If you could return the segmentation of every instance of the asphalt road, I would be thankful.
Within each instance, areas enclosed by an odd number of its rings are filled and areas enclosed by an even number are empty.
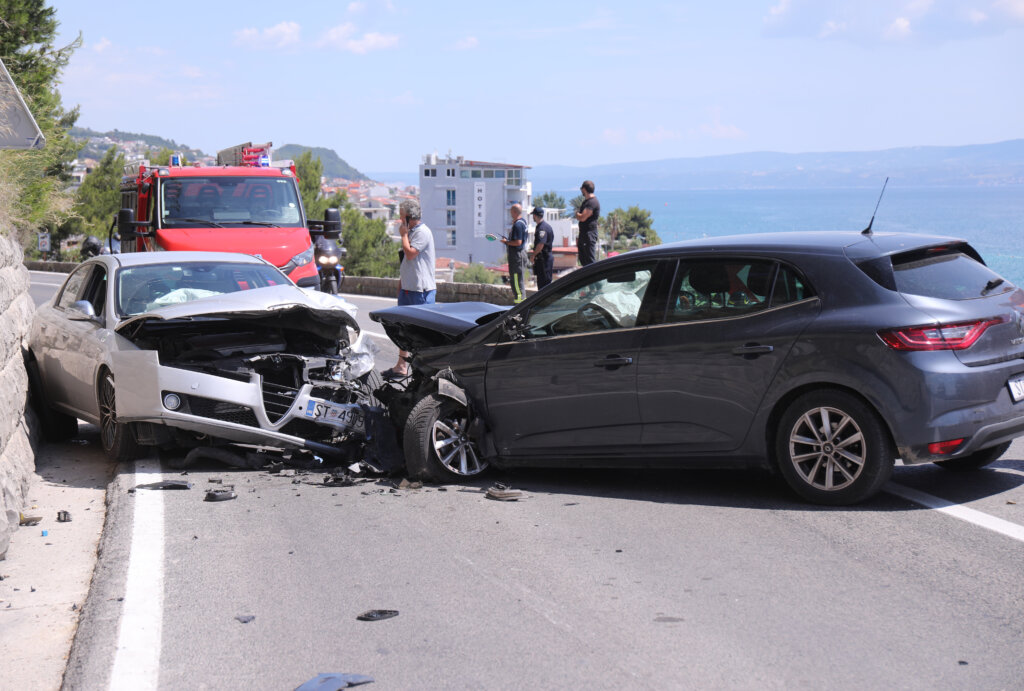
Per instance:
[[[897,468],[885,494],[859,507],[834,509],[798,503],[779,480],[763,473],[730,471],[518,471],[459,486],[393,490],[389,482],[373,481],[348,487],[324,487],[320,473],[285,476],[211,466],[164,474],[152,458],[124,468],[108,491],[108,517],[99,562],[64,681],[67,688],[205,688],[290,689],[322,672],[367,674],[377,679],[373,688],[824,688],[1019,689],[1024,670],[1024,444],[1017,441],[1000,461],[984,471],[957,475],[932,466]],[[525,491],[517,502],[489,501],[482,491],[499,479]],[[211,478],[235,485],[239,497],[229,502],[203,502]],[[190,480],[190,490],[128,492],[138,484],[163,479]],[[355,616],[370,609],[398,610],[398,616],[383,621],[359,622]]]

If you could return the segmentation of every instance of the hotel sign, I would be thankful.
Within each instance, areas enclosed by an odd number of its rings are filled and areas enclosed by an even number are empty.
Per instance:
[[[485,184],[482,182],[474,182],[474,199],[473,204],[474,212],[474,220],[473,227],[474,237],[480,238],[486,236],[486,219]]]

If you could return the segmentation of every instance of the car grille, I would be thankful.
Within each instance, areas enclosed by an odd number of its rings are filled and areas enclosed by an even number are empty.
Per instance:
[[[189,411],[194,415],[251,427],[260,427],[254,412],[250,407],[188,394],[185,398],[187,402]]]
[[[293,404],[298,394],[298,390],[263,380],[262,389],[264,407],[268,420],[273,423],[277,422],[286,414]]]

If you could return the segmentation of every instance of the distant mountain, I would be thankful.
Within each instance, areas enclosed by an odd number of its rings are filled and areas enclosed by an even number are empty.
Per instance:
[[[111,145],[93,140],[100,139],[108,139],[116,143],[140,141],[149,148],[154,149],[166,148],[184,154],[188,160],[194,160],[205,155],[202,151],[158,136],[145,134],[119,131],[117,129],[105,132],[99,132],[88,128],[72,127],[69,132],[70,136],[74,139],[83,142],[84,146],[79,154],[79,158],[90,158],[101,159]]]
[[[950,147],[910,147],[868,152],[847,152],[790,154],[767,152],[601,165],[587,167],[535,166],[528,173],[535,193],[551,190],[576,190],[584,179],[592,179],[599,190],[647,190],[815,188],[879,187],[886,176],[907,186],[935,186],[1024,185],[1024,138],[997,143]]]
[[[370,180],[367,176],[351,166],[334,151],[330,149],[319,147],[311,147],[293,144],[274,148],[273,154],[275,160],[288,159],[296,159],[307,150],[312,153],[313,158],[317,158],[322,162],[324,176],[331,178],[344,178],[350,180]]]

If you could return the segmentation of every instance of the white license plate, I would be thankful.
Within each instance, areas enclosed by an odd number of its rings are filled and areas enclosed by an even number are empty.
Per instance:
[[[1024,375],[1020,375],[1013,378],[1008,381],[1008,385],[1011,396],[1014,402],[1020,402],[1024,397]]]
[[[304,415],[309,418],[341,427],[352,428],[360,427],[362,423],[362,411],[356,407],[338,405],[319,399],[310,398],[304,408]]]

